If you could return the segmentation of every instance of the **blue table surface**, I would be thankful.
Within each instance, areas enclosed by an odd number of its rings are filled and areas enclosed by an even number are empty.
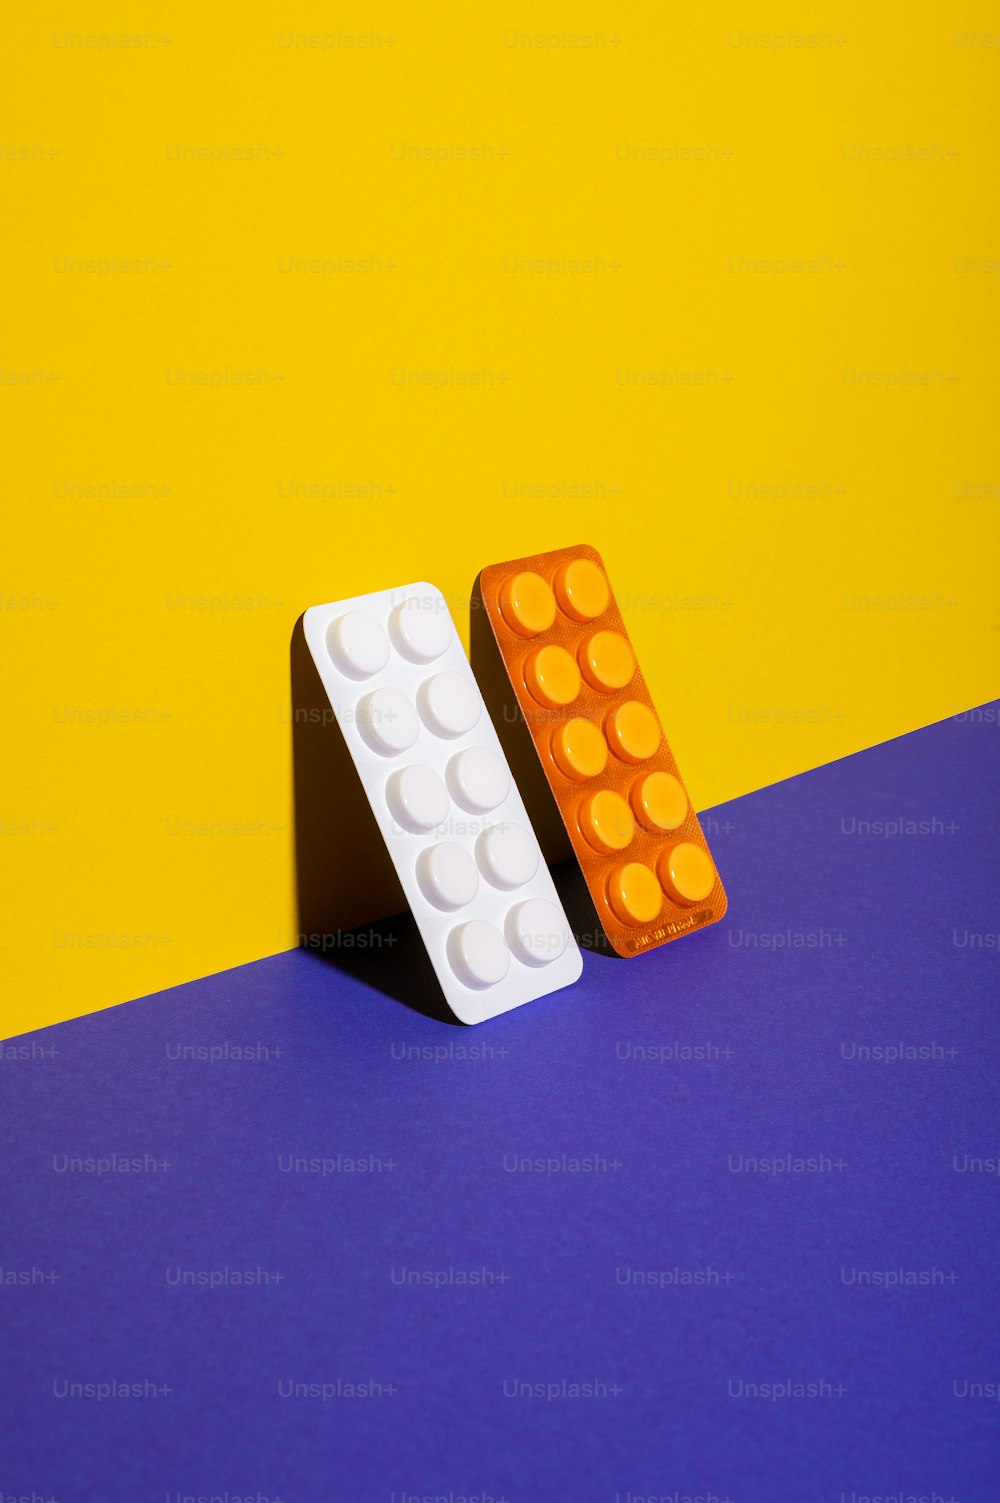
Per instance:
[[[0,1044],[3,1356],[0,1498],[177,1501],[194,1496],[290,1503],[366,1500],[730,1500],[734,1503],[848,1503],[878,1495],[989,1503],[1000,1498],[998,1007],[996,705],[732,801],[704,820],[731,898],[724,922],[629,962],[587,954],[580,984],[473,1030],[453,1027],[409,1005],[390,947],[328,960],[294,951]]]

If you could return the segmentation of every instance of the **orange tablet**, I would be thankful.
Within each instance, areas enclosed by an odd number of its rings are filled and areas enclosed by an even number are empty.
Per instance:
[[[586,544],[485,567],[478,581],[489,621],[521,711],[610,944],[621,956],[632,956],[720,919],[726,911],[727,898],[637,661],[599,553]]]

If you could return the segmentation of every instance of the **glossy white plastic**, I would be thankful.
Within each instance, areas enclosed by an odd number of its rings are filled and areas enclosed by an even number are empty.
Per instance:
[[[304,615],[305,637],[449,1006],[464,1023],[477,1023],[571,984],[581,975],[582,959],[442,593],[429,583],[415,584],[309,608]]]

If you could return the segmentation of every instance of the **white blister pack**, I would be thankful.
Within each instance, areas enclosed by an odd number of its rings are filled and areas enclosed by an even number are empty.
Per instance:
[[[356,767],[447,1002],[461,1022],[478,1023],[573,983],[582,973],[582,959],[442,592],[422,582],[309,608],[302,619],[306,642]]]

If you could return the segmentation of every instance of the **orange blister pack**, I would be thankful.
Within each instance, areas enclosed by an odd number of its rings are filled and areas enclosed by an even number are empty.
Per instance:
[[[661,725],[598,551],[586,544],[488,566],[480,573],[479,588],[500,655],[609,943],[620,956],[632,956],[720,919],[727,909],[725,892]]]

